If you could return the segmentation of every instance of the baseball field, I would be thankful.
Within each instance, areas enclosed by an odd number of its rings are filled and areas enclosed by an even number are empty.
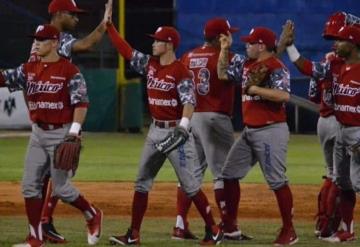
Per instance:
[[[79,167],[74,182],[86,197],[104,211],[103,237],[98,246],[108,246],[108,239],[111,235],[125,233],[130,221],[131,205],[133,190],[133,181],[136,175],[138,162],[145,135],[111,133],[105,134],[85,133],[83,141],[84,146]],[[287,174],[290,180],[294,198],[295,216],[295,226],[300,240],[296,246],[334,246],[316,239],[313,234],[313,219],[316,213],[316,199],[324,170],[321,150],[316,135],[291,135],[288,157],[288,170]],[[23,164],[28,138],[28,133],[18,133],[0,132],[0,232],[0,246],[8,246],[23,241],[27,233],[27,228],[24,205],[21,193],[21,180],[23,169]],[[238,218],[241,229],[248,234],[254,236],[253,240],[239,243],[235,242],[223,242],[224,246],[270,246],[276,235],[281,224],[275,198],[264,182],[260,169],[257,165],[241,184],[242,194]],[[142,228],[141,237],[143,246],[197,246],[198,242],[189,241],[179,242],[170,239],[172,228],[175,222],[176,208],[176,177],[170,164],[166,163],[158,175],[157,181],[150,195],[149,205]],[[55,212],[55,224],[60,232],[66,237],[69,242],[66,246],[87,246],[85,222],[81,214],[77,211],[65,204],[60,202]],[[203,223],[197,211],[192,206],[189,217],[191,230],[198,236],[202,238],[204,233]],[[213,208],[214,215],[219,220],[213,197],[211,178],[209,172],[203,186]],[[359,219],[360,211],[356,206],[355,213],[355,232],[360,231],[356,224]],[[356,240],[346,246],[359,246],[360,241]]]

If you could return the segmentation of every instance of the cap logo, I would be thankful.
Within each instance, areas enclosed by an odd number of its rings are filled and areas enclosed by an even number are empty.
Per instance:
[[[44,26],[43,25],[39,25],[36,30],[36,32],[39,32],[43,30],[44,28]]]
[[[344,28],[345,27],[341,27],[339,31],[339,32],[343,30]]]
[[[74,6],[77,7],[76,2],[75,4],[75,0],[71,0]]]
[[[250,34],[249,32],[250,36],[254,31],[254,29],[251,29]]]
[[[259,39],[258,42],[260,43],[264,43],[262,39]]]
[[[354,39],[352,35],[349,35],[349,39],[353,40]]]
[[[227,27],[230,29],[230,24],[228,20],[226,20]]]
[[[159,27],[156,31],[156,33],[160,32],[162,29],[162,27]]]

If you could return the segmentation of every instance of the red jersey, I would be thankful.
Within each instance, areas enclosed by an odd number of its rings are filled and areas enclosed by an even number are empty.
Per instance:
[[[344,125],[351,126],[360,126],[360,64],[345,64],[341,67],[339,76],[334,78],[333,85],[333,90],[335,103],[334,108],[336,117],[339,122]]]
[[[231,116],[233,111],[235,84],[230,81],[223,81],[218,79],[217,70],[217,65],[220,49],[215,47],[205,45],[194,49],[186,53],[182,56],[181,60],[190,71],[195,83],[195,87],[197,106],[196,104],[195,112],[216,112],[225,114]],[[230,58],[234,55],[230,54]]]
[[[242,101],[243,121],[246,126],[258,127],[275,123],[286,121],[286,114],[285,103],[275,102],[263,99],[258,95],[250,96],[244,93],[244,90],[246,86],[248,72],[263,63],[268,69],[268,74],[265,79],[267,88],[282,90],[290,93],[290,76],[288,70],[281,61],[273,56],[261,62],[249,61],[245,62],[243,72],[243,91]]]
[[[58,124],[65,124],[73,121],[73,113],[75,107],[87,107],[88,103],[87,91],[85,81],[82,75],[79,71],[77,67],[64,58],[60,58],[57,62],[29,62],[22,65],[15,70],[7,70],[2,73],[4,86],[7,86],[11,91],[20,90],[24,90],[26,99],[28,105],[31,121],[35,123]]]
[[[156,58],[152,57],[148,60],[147,69],[147,89],[149,106],[152,117],[158,120],[176,120],[181,119],[182,116],[183,104],[187,103],[191,103],[195,104],[195,99],[193,93],[193,81],[189,78],[191,77],[189,72],[181,62],[177,60],[168,65],[162,66]],[[191,88],[192,93],[188,94],[188,89]]]

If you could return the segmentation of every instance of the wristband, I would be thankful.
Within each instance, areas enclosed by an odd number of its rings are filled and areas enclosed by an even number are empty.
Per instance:
[[[180,123],[178,124],[186,129],[188,129],[189,124],[190,122],[189,118],[185,117],[182,117]]]
[[[79,133],[81,129],[81,124],[77,122],[73,122],[70,128],[69,132],[70,134],[74,134],[79,135]]]
[[[300,56],[300,54],[294,44],[291,45],[287,47],[286,48],[290,61],[294,63],[294,62],[298,60]]]

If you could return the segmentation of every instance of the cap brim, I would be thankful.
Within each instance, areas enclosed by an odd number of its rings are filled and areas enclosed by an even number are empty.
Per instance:
[[[232,26],[229,30],[230,33],[234,33],[240,30],[238,29],[240,28],[233,27]]]
[[[241,35],[240,40],[246,43],[252,43],[256,41],[252,38],[253,37],[249,35],[247,36],[242,36]]]
[[[170,42],[168,40],[157,38],[159,37],[155,37],[157,36],[153,34],[146,34],[147,36],[155,40],[157,40],[165,42]]]

